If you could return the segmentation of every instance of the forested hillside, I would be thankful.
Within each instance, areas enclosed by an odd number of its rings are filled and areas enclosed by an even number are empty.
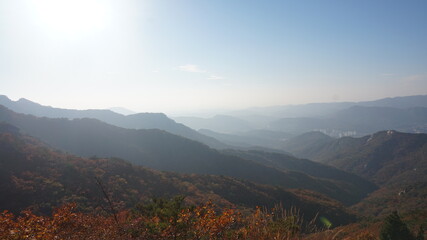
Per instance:
[[[311,141],[307,140],[305,145],[299,145],[298,154],[301,155],[305,152],[307,156],[316,161],[328,164],[343,170],[351,172],[372,181],[380,186],[380,189],[374,192],[367,198],[354,207],[358,211],[368,215],[374,216],[388,214],[397,209],[406,213],[414,211],[418,209],[426,209],[427,185],[427,134],[419,134],[403,133],[392,130],[387,130],[359,138],[345,137],[337,139],[329,139],[324,136],[321,138],[327,140]],[[300,143],[311,136],[316,135],[321,135],[320,133],[303,135],[296,139],[295,143]]]
[[[257,206],[266,206],[271,207],[278,203],[282,203],[284,207],[288,208],[292,206],[301,209],[307,218],[313,217],[318,213],[336,223],[344,224],[355,219],[353,215],[347,212],[340,203],[308,191],[295,193],[279,187],[266,186],[222,176],[168,173],[148,169],[136,166],[119,159],[91,158],[81,158],[50,149],[36,139],[26,136],[22,136],[16,128],[10,125],[0,124],[0,202],[1,210],[9,210],[13,212],[18,212],[29,207],[34,211],[42,213],[49,213],[53,208],[72,202],[77,203],[80,210],[88,212],[101,211],[109,207],[104,191],[117,209],[126,209],[156,197],[170,198],[177,195],[183,195],[187,204],[200,204],[211,200],[221,207],[253,208]],[[317,199],[323,199],[320,203]]]
[[[363,198],[374,189],[373,184],[369,187],[362,187],[352,184],[358,191],[349,191],[346,185],[326,179],[313,177],[301,172],[282,170],[238,157],[221,153],[197,142],[156,129],[146,130],[125,129],[113,126],[94,119],[77,119],[73,120],[61,119],[40,118],[29,115],[15,113],[3,107],[0,107],[0,120],[15,125],[27,134],[37,137],[55,148],[81,156],[88,157],[94,156],[103,157],[116,157],[124,159],[136,164],[161,170],[189,173],[224,175],[253,181],[258,183],[275,185],[287,188],[301,188],[316,191],[338,200],[346,204],[352,204]]]

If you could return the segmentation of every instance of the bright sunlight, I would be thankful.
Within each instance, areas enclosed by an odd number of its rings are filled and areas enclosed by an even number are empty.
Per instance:
[[[101,29],[105,26],[107,19],[109,7],[106,1],[88,0],[68,0],[64,1],[50,0],[33,0],[31,2],[32,6],[36,12],[36,16],[49,33],[55,35],[65,35],[68,37],[77,37],[97,29]]]

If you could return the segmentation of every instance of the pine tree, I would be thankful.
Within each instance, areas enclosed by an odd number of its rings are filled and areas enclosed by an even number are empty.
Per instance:
[[[386,217],[380,233],[380,239],[383,240],[415,240],[415,237],[412,235],[407,226],[401,219],[397,212],[395,210],[393,213]]]

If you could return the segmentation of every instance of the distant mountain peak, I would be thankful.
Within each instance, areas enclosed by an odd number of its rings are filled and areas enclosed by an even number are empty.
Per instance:
[[[41,106],[41,105],[25,98],[21,98],[15,102],[30,104],[37,105]]]
[[[5,95],[0,95],[0,99],[2,99],[12,101]]]
[[[26,102],[31,102],[31,101],[25,98],[21,98],[17,101],[19,102],[23,102],[28,101]]]
[[[126,108],[122,107],[114,107],[107,109],[110,110],[116,113],[122,114],[123,115],[127,115],[136,114],[136,112]]]

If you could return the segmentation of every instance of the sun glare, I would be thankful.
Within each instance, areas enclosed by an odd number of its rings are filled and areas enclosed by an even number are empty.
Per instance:
[[[41,26],[46,27],[50,34],[63,34],[74,37],[77,37],[85,33],[98,29],[102,29],[106,24],[108,13],[108,8],[106,1],[88,0],[31,0],[32,6],[36,10],[37,18],[40,20]]]

